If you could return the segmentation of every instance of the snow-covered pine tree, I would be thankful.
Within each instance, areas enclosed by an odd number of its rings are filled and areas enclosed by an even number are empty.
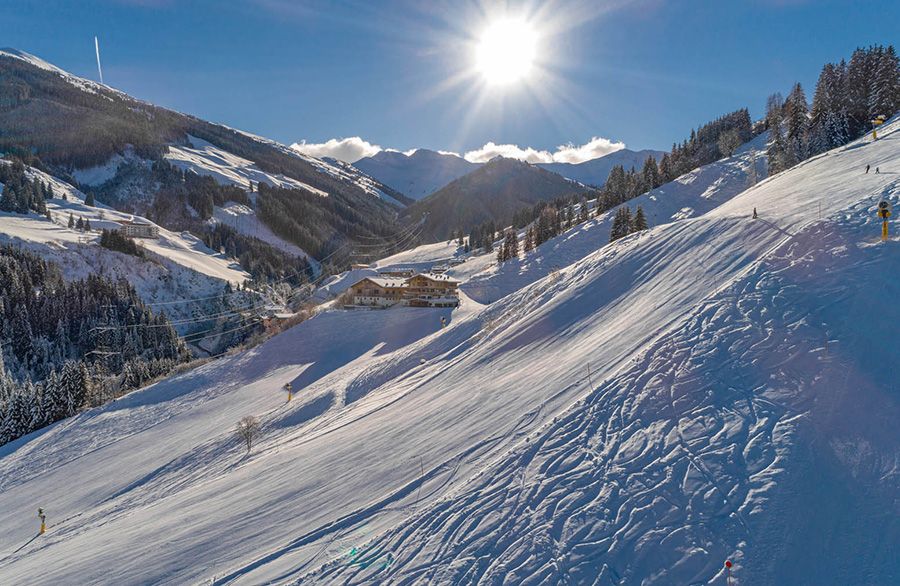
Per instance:
[[[68,361],[63,367],[60,377],[60,387],[62,390],[64,417],[68,417],[77,413],[85,403],[88,392],[88,375],[86,367],[83,362]]]
[[[790,167],[807,158],[808,154],[807,139],[808,141],[809,111],[805,94],[799,81],[794,86],[785,103],[786,149],[786,165]]]
[[[582,198],[580,203],[579,214],[578,219],[579,223],[585,223],[589,218],[588,203],[586,198]]]
[[[767,118],[767,125],[769,133],[769,139],[767,147],[767,154],[769,174],[772,175],[784,169],[786,147],[781,127],[781,113],[780,108],[774,108],[769,111]]]
[[[873,70],[871,78],[871,85],[869,99],[869,113],[870,119],[880,115],[890,117],[898,110],[900,95],[900,72],[897,55],[892,45],[885,49],[880,47],[876,49],[871,57]]]

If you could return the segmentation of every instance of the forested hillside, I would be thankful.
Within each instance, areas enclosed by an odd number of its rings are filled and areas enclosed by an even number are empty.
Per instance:
[[[65,282],[56,266],[16,247],[0,246],[0,433],[0,444],[73,414],[85,406],[101,404],[122,392],[168,372],[177,363],[187,360],[188,352],[165,316],[155,314],[143,304],[131,286],[124,279],[114,282],[102,276],[90,276],[85,280]]]
[[[308,189],[292,189],[286,196],[304,201],[307,209],[317,213],[292,219],[303,229],[290,231],[299,237],[295,244],[314,255],[327,255],[358,237],[388,238],[397,231],[396,208],[372,194],[378,190],[343,171],[325,172],[325,163],[305,157],[278,144],[141,101],[101,85],[74,77],[32,56],[10,49],[0,51],[0,151],[20,156],[30,165],[49,170],[75,184],[73,174],[80,169],[102,166],[115,157],[128,154],[130,158],[97,192],[98,200],[122,210],[146,214],[167,228],[182,229],[195,216],[205,220],[212,212],[212,207],[228,201],[245,202],[253,183],[238,186],[216,185],[214,180],[183,173],[178,177],[165,168],[163,160],[171,145],[186,145],[192,136],[249,161],[263,171],[297,180]],[[335,261],[346,262],[348,257],[337,254]]]
[[[516,160],[497,157],[474,171],[453,181],[441,190],[421,200],[404,211],[408,221],[417,221],[425,216],[425,237],[433,241],[451,238],[461,230],[466,233],[478,224],[492,221],[500,226],[506,226],[512,221],[514,213],[524,206],[530,206],[538,202],[551,200],[560,196],[588,192],[588,188],[533,165]]]

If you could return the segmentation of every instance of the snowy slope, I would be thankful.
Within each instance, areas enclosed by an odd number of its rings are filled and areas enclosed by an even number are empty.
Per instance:
[[[900,538],[895,518],[900,440],[894,423],[900,412],[890,373],[875,366],[897,362],[899,349],[889,342],[896,304],[881,304],[883,321],[872,320],[872,306],[896,291],[890,275],[900,267],[896,241],[877,245],[873,206],[881,196],[900,202],[900,123],[893,121],[875,145],[862,140],[771,178],[700,217],[671,222],[614,243],[483,308],[471,302],[458,311],[325,312],[249,351],[170,379],[0,448],[0,563],[0,581],[15,583],[363,583],[722,583],[722,560],[734,559],[737,583],[897,583],[893,546]],[[264,420],[264,435],[247,456],[232,435],[236,419],[252,413]],[[34,540],[36,506],[49,513],[49,533]],[[289,405],[279,388],[289,380],[299,392]],[[892,172],[862,176],[866,162]],[[445,330],[438,325],[441,314],[453,317]]]
[[[29,177],[50,184],[57,198],[46,201],[53,221],[33,213],[27,215],[0,213],[0,242],[22,245],[50,261],[60,264],[67,279],[83,278],[92,273],[103,273],[114,277],[123,276],[133,284],[144,301],[149,303],[206,296],[220,293],[226,281],[235,284],[244,282],[249,276],[235,261],[213,251],[190,233],[176,234],[160,227],[159,239],[137,239],[151,257],[145,261],[100,247],[98,232],[84,233],[67,228],[68,216],[90,220],[93,230],[117,227],[117,222],[132,219],[132,215],[116,211],[99,204],[95,207],[83,205],[84,194],[70,185],[36,169],[28,168]],[[174,316],[190,311],[190,307],[169,307],[169,313]],[[64,193],[67,198],[64,202],[61,198]]]
[[[327,193],[295,179],[279,174],[273,174],[262,171],[253,162],[228,152],[197,137],[189,136],[190,146],[170,146],[164,157],[170,163],[183,170],[190,170],[199,174],[212,176],[219,184],[230,184],[247,189],[251,180],[255,184],[262,182],[272,186],[304,190],[310,193],[326,197]]]
[[[705,165],[624,204],[634,212],[638,206],[642,207],[651,226],[697,216],[707,212],[726,202],[767,176],[765,152],[767,133],[763,133],[741,147],[733,156]],[[552,239],[534,251],[498,267],[492,262],[494,255],[488,255],[489,262],[482,257],[475,258],[463,268],[468,272],[450,271],[457,277],[467,277],[463,288],[469,296],[481,303],[489,303],[540,279],[560,268],[579,260],[608,242],[612,223],[618,208],[613,209]],[[472,275],[471,269],[476,266],[485,269]]]

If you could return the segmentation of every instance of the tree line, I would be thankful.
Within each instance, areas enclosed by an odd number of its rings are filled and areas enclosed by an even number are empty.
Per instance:
[[[14,157],[0,163],[0,181],[3,185],[3,189],[0,195],[0,211],[26,214],[32,211],[40,214],[47,215],[46,200],[54,198],[53,187],[41,181],[31,179],[27,176],[25,164],[19,159]]]
[[[900,109],[900,62],[893,46],[884,47],[877,45],[855,50],[849,62],[827,63],[823,66],[817,82],[811,108],[800,83],[795,84],[785,100],[780,93],[774,93],[767,99],[765,125],[770,134],[767,155],[770,175],[785,170],[810,157],[845,144],[872,128],[872,120],[879,116],[889,118]]]

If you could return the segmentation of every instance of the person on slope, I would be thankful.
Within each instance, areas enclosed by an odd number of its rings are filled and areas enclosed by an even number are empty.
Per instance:
[[[865,174],[868,174],[870,169],[870,165],[868,163],[866,166]]]
[[[757,219],[758,217],[757,210],[755,206],[753,209],[753,213],[752,217],[753,219]]]

